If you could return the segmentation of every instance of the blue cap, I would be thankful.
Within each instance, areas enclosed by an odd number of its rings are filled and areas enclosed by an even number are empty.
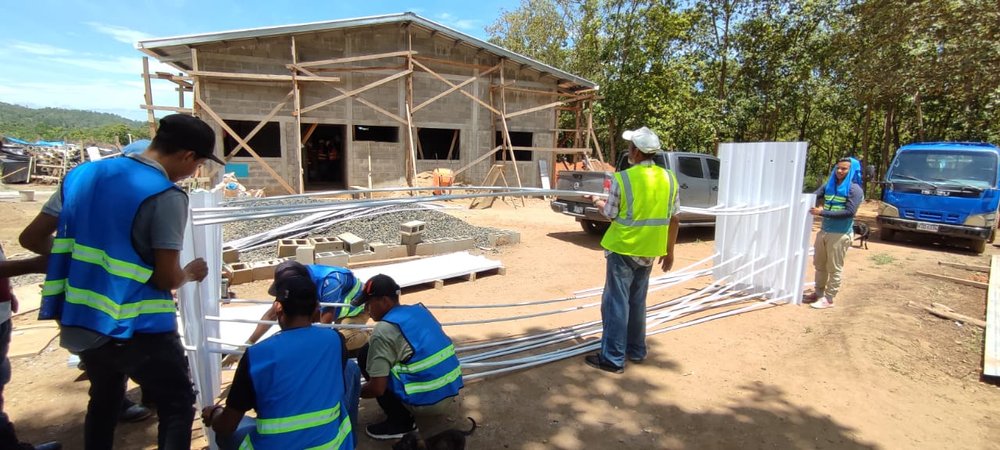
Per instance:
[[[149,145],[151,141],[147,139],[141,139],[131,143],[123,148],[121,152],[125,155],[128,155],[140,153],[144,152]]]

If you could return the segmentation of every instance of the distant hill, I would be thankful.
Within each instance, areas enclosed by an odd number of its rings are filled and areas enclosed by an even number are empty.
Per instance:
[[[79,110],[56,108],[41,108],[37,109],[0,102],[0,136],[7,136],[32,141],[40,139],[45,140],[65,140],[73,143],[112,145],[128,142],[128,134],[132,135],[133,139],[148,138],[148,129],[143,122],[135,121],[113,114]]]

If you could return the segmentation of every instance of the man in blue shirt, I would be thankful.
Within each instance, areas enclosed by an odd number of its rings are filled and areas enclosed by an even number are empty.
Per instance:
[[[852,242],[853,220],[863,200],[863,193],[860,183],[861,176],[860,163],[852,158],[842,158],[836,164],[827,183],[814,193],[822,205],[809,210],[811,214],[822,217],[822,228],[817,234],[814,246],[815,292],[806,297],[806,302],[810,302],[813,308],[824,309],[833,307],[835,297],[839,291],[842,279],[843,265],[846,253]]]

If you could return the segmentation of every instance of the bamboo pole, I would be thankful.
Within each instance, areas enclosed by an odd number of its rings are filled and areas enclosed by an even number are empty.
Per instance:
[[[304,171],[302,153],[303,148],[301,128],[302,126],[300,110],[301,106],[301,94],[297,78],[299,74],[297,70],[291,69],[292,81],[292,86],[294,97],[294,110],[293,115],[295,118],[295,141],[297,145],[295,149],[295,158],[297,162],[298,172],[297,176],[299,187],[299,193],[304,193]],[[291,37],[291,56],[293,65],[297,65],[297,55],[296,40],[294,34]]]
[[[143,57],[142,61],[143,65],[144,97],[147,114],[148,124],[151,138],[156,132],[156,119],[152,108],[153,104],[150,75],[149,72],[149,61],[148,57]]]
[[[500,113],[504,134],[505,142],[510,154],[514,169],[518,188],[522,188],[522,183],[519,174],[519,170],[510,137],[506,113],[506,99],[504,83],[504,72],[502,67],[500,71],[501,83],[501,115]],[[522,206],[525,206],[523,197],[521,198]],[[501,60],[501,65],[505,64],[505,60]]]

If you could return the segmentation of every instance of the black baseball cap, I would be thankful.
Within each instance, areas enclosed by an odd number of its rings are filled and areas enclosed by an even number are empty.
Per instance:
[[[171,114],[160,119],[158,129],[154,138],[155,141],[172,144],[178,148],[190,150],[200,157],[210,159],[220,164],[225,165],[224,161],[217,157],[214,153],[216,141],[214,132],[208,124],[196,117],[183,114]]]
[[[278,291],[277,291],[279,283],[286,278],[301,276],[311,279],[307,268],[302,264],[293,260],[289,260],[281,263],[276,267],[274,275],[274,280],[268,290],[269,295],[277,297]]]
[[[367,280],[363,285],[361,295],[351,302],[352,306],[360,306],[366,303],[370,298],[386,296],[399,298],[400,294],[401,288],[390,276],[383,274],[378,274]]]
[[[312,306],[314,308],[318,299],[315,286],[310,277],[297,274],[284,277],[275,283],[275,289],[276,293],[275,297],[278,302],[285,304],[289,303],[300,304],[306,307]]]

